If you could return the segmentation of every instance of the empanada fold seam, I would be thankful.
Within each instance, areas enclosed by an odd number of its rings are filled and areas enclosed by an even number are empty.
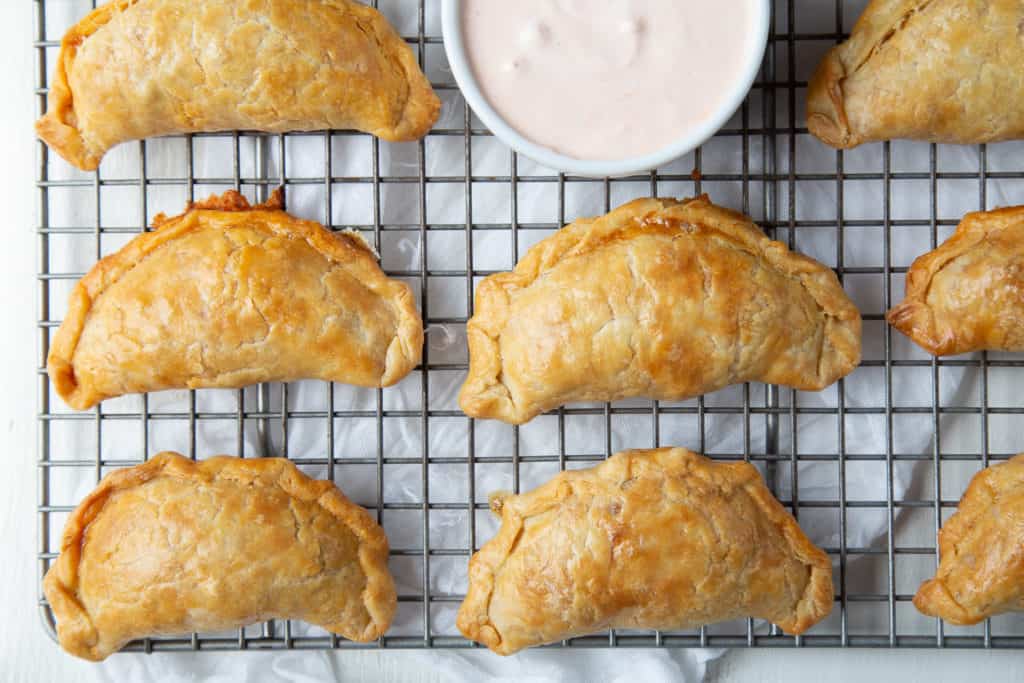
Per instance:
[[[105,659],[99,648],[99,634],[93,622],[91,613],[81,601],[78,589],[79,583],[79,565],[86,534],[90,525],[100,516],[113,495],[119,491],[141,485],[156,477],[167,468],[168,461],[158,455],[142,466],[114,472],[104,478],[100,483],[76,508],[67,521],[61,537],[61,551],[54,565],[47,571],[43,581],[44,592],[58,621],[58,635],[62,645],[72,653],[94,661]],[[83,651],[80,635],[84,629],[88,633],[87,643]],[[65,608],[70,608],[72,615],[62,614]],[[69,618],[74,620],[74,624],[68,624]]]
[[[344,524],[359,540],[358,560],[367,584],[361,594],[363,605],[371,619],[360,636],[351,638],[361,643],[378,639],[388,628],[395,612],[395,588],[387,567],[389,547],[386,537],[365,510],[345,500],[342,493],[333,485],[317,499],[317,504]],[[322,624],[326,628],[330,628],[332,624]]]
[[[756,503],[763,513],[781,533],[794,557],[808,568],[807,582],[801,597],[793,607],[791,617],[787,623],[778,624],[788,632],[799,635],[815,624],[831,610],[833,601],[832,566],[828,556],[808,539],[799,524],[763,486],[763,482],[757,473],[757,479],[743,485],[747,495]]]
[[[429,130],[436,122],[440,116],[441,102],[417,64],[411,49],[407,47],[407,53],[403,55],[403,68],[408,86],[407,96],[401,117],[395,126],[395,131],[393,137],[394,141],[410,141],[418,139],[424,134],[424,129]]]
[[[861,143],[852,132],[847,115],[842,85],[846,75],[841,56],[841,46],[837,46],[829,51],[812,77],[808,87],[807,124],[810,131],[817,137],[831,146],[842,149],[853,148]]]
[[[94,9],[63,37],[48,99],[47,112],[34,124],[37,135],[49,146],[73,165],[85,171],[94,171],[99,165],[105,150],[98,150],[89,143],[84,134],[70,119],[76,119],[74,97],[69,80],[72,65],[79,45],[104,26],[117,14],[140,0],[114,0]]]
[[[412,291],[405,283],[395,282],[396,294],[385,298],[392,302],[392,308],[396,322],[395,336],[390,343],[385,359],[385,367],[379,383],[382,388],[392,386],[400,381],[421,361],[425,335],[422,320],[416,308]]]
[[[470,586],[466,597],[458,612],[456,621],[459,629],[466,636],[483,643],[497,652],[505,654],[501,646],[503,640],[500,632],[491,619],[490,608],[498,575],[518,544],[524,530],[524,517],[512,512],[505,512],[502,517],[499,533],[488,542],[487,547],[471,559],[469,570]]]
[[[494,410],[502,419],[514,423],[519,417],[514,395],[503,379],[504,362],[500,343],[501,331],[507,322],[507,315],[496,319],[497,304],[490,300],[495,296],[509,297],[506,287],[492,287],[493,278],[480,283],[474,298],[474,314],[467,324],[467,338],[470,360],[470,370],[459,395],[460,408],[469,415],[487,414],[488,410]],[[487,400],[485,396],[495,391],[502,393],[501,397]],[[514,279],[515,272],[505,274]],[[497,329],[498,333],[492,334],[491,329]],[[507,310],[507,301],[501,308]],[[493,296],[491,290],[497,290]]]
[[[927,616],[936,617],[958,626],[968,626],[976,624],[985,619],[983,615],[973,614],[957,601],[949,587],[944,580],[936,577],[922,583],[912,600],[912,604],[918,611]]]
[[[405,98],[400,116],[393,122],[390,131],[378,130],[374,134],[383,139],[394,142],[414,141],[419,138],[436,123],[440,113],[441,102],[418,64],[414,53],[390,23],[369,21],[369,26],[361,17],[353,18],[354,23],[364,35],[375,43],[381,55],[389,55],[389,61],[398,61],[397,67],[404,75],[407,88]],[[396,55],[390,55],[384,41],[389,38],[401,47]],[[331,2],[331,4],[345,10],[352,10],[351,6]],[[382,36],[380,31],[387,32],[390,36]]]
[[[572,484],[567,481],[572,475],[571,471],[563,474],[562,478],[556,478],[527,493],[515,495],[507,493],[502,497],[511,500],[514,507],[502,504],[499,531],[471,560],[469,569],[470,581],[469,591],[457,614],[457,625],[463,634],[484,644],[499,654],[507,655],[517,651],[501,647],[504,641],[500,631],[491,620],[490,607],[497,579],[524,536],[527,519],[546,513],[573,495]]]

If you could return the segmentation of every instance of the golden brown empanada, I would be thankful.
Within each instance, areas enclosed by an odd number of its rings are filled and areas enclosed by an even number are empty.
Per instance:
[[[470,371],[460,397],[461,408],[469,415],[520,424],[547,410],[574,401],[611,401],[636,396],[678,401],[746,381],[762,381],[808,390],[821,390],[853,370],[860,361],[861,317],[830,269],[767,238],[746,216],[717,207],[703,197],[682,202],[668,199],[637,199],[600,218],[578,220],[532,248],[512,272],[488,276],[476,290],[475,314],[468,323]]]
[[[310,479],[287,460],[216,457],[197,463],[174,453],[162,453],[144,464],[112,473],[76,508],[65,526],[60,555],[45,576],[43,589],[56,617],[59,640],[65,650],[84,659],[101,660],[134,639],[147,636],[225,630],[272,618],[301,619],[356,641],[373,641],[388,628],[397,605],[395,588],[387,567],[388,543],[384,533],[365,510],[349,501],[331,482]]]
[[[155,231],[138,236],[118,252],[101,260],[74,288],[66,317],[54,337],[48,359],[48,372],[59,395],[73,408],[86,409],[104,399],[125,394],[176,388],[240,387],[254,383],[315,378],[373,387],[394,385],[420,362],[424,331],[408,285],[384,276],[370,247],[355,233],[332,233],[317,223],[296,219],[282,211],[279,191],[267,204],[251,208],[243,196],[234,191],[190,207],[186,214],[173,218],[157,217]]]
[[[676,630],[747,616],[767,619],[791,633],[800,634],[829,614],[833,603],[831,564],[827,555],[808,540],[796,522],[768,491],[755,467],[744,463],[717,463],[680,447],[621,452],[592,469],[564,472],[529,494],[492,496],[492,510],[503,519],[499,532],[470,561],[468,593],[456,620],[462,633],[504,656],[525,648],[611,628]]]
[[[50,90],[48,112],[37,124],[38,135],[67,161],[84,170],[96,169],[107,150],[122,142],[165,134],[239,129],[275,132],[354,128],[393,141],[414,140],[426,134],[438,117],[441,105],[407,45],[376,9],[348,0],[115,0],[91,12],[65,35]]]
[[[907,273],[905,300],[888,312],[887,319],[896,328],[933,355],[951,355],[986,349],[1009,351],[1024,351],[1024,206],[967,214],[951,237],[938,248],[916,259]]]
[[[1024,455],[1019,455],[1004,463],[989,467],[975,475],[961,500],[957,511],[941,528],[938,537],[941,560],[935,577],[922,584],[913,601],[920,612],[960,625],[971,625],[998,614],[1013,611],[1024,611]]]
[[[993,142],[1024,137],[1024,76],[1020,73],[1024,55],[1021,27],[1024,22],[1024,4],[1019,0],[873,0],[857,23],[849,40],[830,51],[813,77],[808,88],[807,121],[811,133],[835,148],[852,148],[866,142],[895,139],[911,139],[960,144]]]

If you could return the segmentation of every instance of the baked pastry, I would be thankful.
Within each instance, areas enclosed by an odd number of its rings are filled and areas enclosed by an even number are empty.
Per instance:
[[[965,353],[983,349],[1010,351],[1024,351],[1024,206],[967,214],[951,237],[938,248],[916,259],[906,275],[906,299],[888,312],[887,319],[893,326],[930,353],[939,356]]]
[[[1024,4],[1017,0],[872,0],[855,26],[850,39],[829,52],[809,82],[806,120],[811,133],[834,148],[851,148],[867,142],[895,139],[910,139],[959,144],[982,143],[1024,138],[1024,81],[1019,72],[1024,57],[1024,45],[1019,36],[1024,19]]]
[[[358,129],[392,141],[414,140],[426,134],[439,116],[440,103],[408,46],[378,11],[351,0],[113,0],[90,13],[64,35],[50,90],[48,110],[35,126],[40,137],[63,158],[83,170],[94,170],[107,150],[127,140],[177,133],[242,129],[276,133],[330,129]]]
[[[487,276],[476,289],[475,312],[467,327],[471,366],[459,400],[467,415],[521,424],[546,411],[573,401],[611,401],[636,396],[679,401],[749,380],[819,391],[853,370],[860,363],[861,317],[830,269],[767,238],[747,217],[715,206],[702,196],[693,200],[641,199],[629,203],[600,218],[579,220],[533,247],[512,272]]]
[[[1004,463],[989,467],[975,475],[961,500],[957,511],[942,527],[938,536],[940,561],[936,576],[922,584],[913,601],[916,608],[924,614],[939,617],[954,624],[972,625],[992,616],[1011,611],[1024,611],[1024,554],[1020,551],[1024,545],[1024,455],[1019,455]]]
[[[162,453],[144,464],[110,473],[70,516],[61,539],[61,553],[44,578],[44,592],[55,614],[60,645],[73,655],[98,662],[138,637],[227,630],[273,618],[301,619],[361,643],[378,638],[388,627],[398,604],[394,584],[387,567],[388,543],[384,533],[365,510],[349,501],[331,482],[310,479],[287,460],[217,457],[196,463],[175,453]]]
[[[374,387],[394,385],[420,362],[424,331],[408,285],[385,277],[371,248],[355,233],[333,233],[314,222],[299,220],[282,211],[279,191],[267,203],[253,208],[238,192],[233,191],[191,206],[185,214],[174,218],[156,217],[155,231],[140,235],[116,253],[101,260],[74,288],[65,319],[53,339],[46,367],[58,393],[72,408],[85,409],[107,398],[125,394],[175,388],[240,387],[257,382],[320,379]]]
[[[717,463],[682,448],[625,451],[590,469],[563,472],[541,487],[524,495],[495,494],[491,500],[491,509],[503,519],[500,530],[471,558],[468,592],[456,622],[463,634],[504,656],[525,648],[612,628],[676,630],[747,616],[768,619],[793,634],[800,634],[829,614],[834,602],[830,559],[810,542],[793,519],[766,488],[757,470],[747,463]]]

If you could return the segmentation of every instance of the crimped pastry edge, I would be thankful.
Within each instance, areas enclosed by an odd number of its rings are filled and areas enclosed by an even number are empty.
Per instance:
[[[168,451],[158,454],[143,464],[109,473],[90,494],[78,505],[65,524],[61,542],[61,553],[44,577],[44,591],[58,622],[58,634],[62,647],[77,656],[96,661],[106,656],[95,649],[98,635],[87,610],[78,599],[77,588],[83,538],[88,527],[103,511],[105,505],[112,495],[164,476],[187,480],[211,481],[223,476],[250,481],[269,471],[278,473],[275,482],[290,497],[315,502],[346,525],[359,540],[359,562],[367,581],[363,594],[364,604],[372,620],[363,633],[348,636],[358,642],[368,642],[380,637],[388,628],[397,606],[395,586],[387,565],[389,548],[385,533],[363,508],[353,503],[330,481],[312,479],[299,470],[291,461],[281,458],[261,458],[245,459],[228,456],[216,456],[200,461],[193,461],[177,453]],[[336,633],[337,625],[319,625]],[[94,645],[81,646],[84,641]]]
[[[390,386],[401,380],[420,361],[423,341],[423,326],[410,288],[406,283],[388,278],[379,267],[373,250],[362,237],[350,231],[333,233],[316,222],[299,219],[283,211],[283,195],[279,187],[265,203],[251,207],[246,197],[234,190],[188,205],[184,214],[169,218],[160,213],[154,219],[154,230],[139,235],[118,251],[100,260],[75,286],[70,296],[67,314],[53,338],[47,361],[47,371],[58,394],[72,408],[84,410],[109,397],[82,391],[75,378],[73,358],[93,304],[115,282],[159,247],[194,231],[207,228],[198,217],[211,212],[216,217],[238,214],[264,214],[269,219],[262,223],[276,234],[304,241],[330,261],[361,269],[361,282],[377,294],[394,303],[397,321],[396,334],[386,354],[385,369],[380,381],[380,387]]]
[[[934,577],[923,582],[913,598],[913,604],[918,611],[925,615],[940,618],[955,625],[969,626],[982,622],[992,614],[972,612],[959,603],[945,582],[943,561],[955,553],[955,540],[969,534],[979,517],[989,513],[989,508],[998,496],[990,483],[994,469],[1007,466],[1024,467],[1024,454],[1019,454],[1006,461],[981,470],[973,476],[960,501],[956,511],[939,530],[938,539],[940,562]]]
[[[933,280],[948,264],[972,250],[983,246],[990,234],[1003,230],[1014,224],[1024,222],[1024,206],[1013,206],[982,212],[973,212],[966,214],[953,234],[937,248],[916,258],[906,274],[905,299],[887,312],[886,319],[889,324],[934,356],[942,356],[969,352],[977,349],[959,345],[953,329],[947,329],[941,334],[937,328],[934,312],[927,299]]]
[[[850,149],[860,145],[863,141],[851,131],[845,108],[845,99],[842,86],[846,73],[842,60],[842,46],[838,46],[828,51],[809,82],[807,98],[807,126],[812,135],[828,145],[840,149]]]
[[[51,80],[46,113],[34,124],[37,135],[52,149],[71,164],[84,171],[91,171],[97,169],[106,150],[93,150],[77,127],[74,105],[74,98],[68,80],[68,73],[77,54],[78,48],[85,40],[108,23],[114,16],[135,4],[140,0],[113,0],[94,9],[68,30],[63,37],[53,76]]]
[[[93,149],[77,127],[74,106],[74,96],[67,78],[80,45],[88,38],[106,25],[117,14],[129,8],[141,0],[112,0],[106,4],[96,8],[71,27],[63,37],[50,88],[47,111],[35,124],[36,133],[49,147],[74,166],[84,171],[96,170],[108,149]],[[402,116],[392,131],[376,131],[371,133],[383,139],[396,142],[420,139],[436,122],[440,114],[441,102],[417,63],[415,56],[384,16],[372,8],[356,3],[356,7],[371,13],[380,19],[374,25],[391,34],[404,49],[398,52],[409,90]],[[337,0],[326,0],[337,6]]]
[[[785,275],[799,280],[826,316],[840,325],[826,324],[826,339],[841,364],[834,372],[841,377],[853,371],[860,362],[861,315],[844,290],[833,270],[806,256],[789,250],[784,244],[770,239],[744,214],[715,205],[705,194],[691,199],[635,199],[600,217],[581,218],[533,246],[511,271],[489,275],[478,285],[475,296],[474,314],[467,324],[467,335],[470,354],[470,370],[459,397],[461,409],[470,417],[498,419],[513,424],[523,424],[536,416],[521,413],[511,400],[511,393],[502,381],[502,361],[498,342],[506,321],[508,292],[527,288],[545,272],[554,268],[566,257],[582,254],[614,240],[617,234],[635,227],[637,221],[653,216],[656,221],[670,211],[687,212],[677,221],[722,237],[740,249],[757,256]],[[855,344],[844,338],[845,324],[854,327]],[[824,389],[831,381],[814,387],[800,387],[807,390]]]
[[[741,471],[742,488],[758,505],[771,522],[780,527],[795,556],[810,568],[810,576],[793,618],[777,625],[793,635],[803,633],[830,613],[833,605],[832,565],[827,555],[809,540],[796,521],[767,490],[759,473],[751,464],[742,462],[720,463],[681,447],[666,447],[655,449],[624,450],[590,469],[565,471],[529,493],[515,495],[499,493],[492,496],[492,510],[502,518],[498,533],[471,558],[469,570],[469,589],[458,613],[457,626],[466,637],[482,644],[501,656],[513,654],[519,650],[504,647],[501,635],[489,617],[489,610],[496,574],[514,550],[526,519],[557,506],[574,495],[571,481],[590,471],[601,476],[623,466],[628,472],[638,460],[663,468],[666,477],[685,474],[695,468],[707,472],[717,467]]]

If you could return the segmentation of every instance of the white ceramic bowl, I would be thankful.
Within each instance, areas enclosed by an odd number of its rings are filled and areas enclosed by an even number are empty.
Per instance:
[[[701,125],[682,132],[678,141],[654,153],[632,158],[612,160],[583,160],[564,155],[529,140],[508,124],[483,95],[467,56],[462,34],[462,12],[463,0],[442,0],[441,19],[446,54],[457,83],[470,106],[483,123],[499,138],[516,151],[550,168],[566,173],[591,177],[622,176],[651,170],[676,159],[694,150],[713,136],[739,108],[749,92],[760,69],[768,38],[771,0],[758,0],[760,11],[751,30],[754,35],[741,76],[729,88],[729,92],[721,107]],[[502,2],[516,0],[489,0]]]

